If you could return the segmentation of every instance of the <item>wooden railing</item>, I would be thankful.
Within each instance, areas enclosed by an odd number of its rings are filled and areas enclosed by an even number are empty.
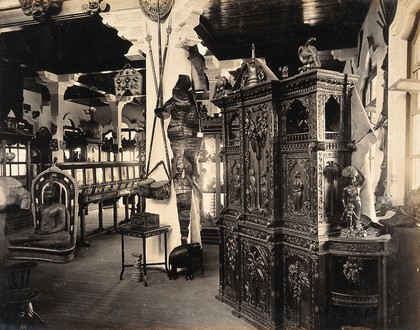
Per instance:
[[[79,186],[79,209],[81,232],[81,240],[83,244],[87,245],[85,228],[86,228],[85,216],[88,210],[89,203],[98,203],[98,228],[95,233],[105,230],[103,226],[103,201],[110,201],[113,205],[113,226],[115,230],[118,225],[118,207],[117,202],[122,197],[125,208],[125,221],[129,220],[129,205],[131,201],[131,212],[141,210],[143,202],[136,189],[133,189],[141,179],[142,165],[137,162],[75,162],[73,163],[61,163],[57,165],[60,169],[74,177]],[[138,198],[137,205],[134,197]]]

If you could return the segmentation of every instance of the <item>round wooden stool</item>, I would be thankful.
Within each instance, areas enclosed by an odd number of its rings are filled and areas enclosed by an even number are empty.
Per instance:
[[[29,286],[29,282],[30,274],[31,270],[37,267],[38,263],[33,261],[30,261],[26,262],[21,262],[10,265],[4,268],[5,273],[10,273],[12,276],[15,290],[16,289],[21,289],[28,288]]]
[[[28,325],[32,324],[34,319],[38,320],[41,324],[45,324],[44,320],[40,316],[33,308],[32,302],[40,296],[40,291],[38,290],[24,288],[22,289],[17,289],[8,291],[2,294],[0,300],[2,304],[6,305],[10,310],[10,314],[9,312],[10,319],[6,321],[17,324],[19,329],[26,329]]]

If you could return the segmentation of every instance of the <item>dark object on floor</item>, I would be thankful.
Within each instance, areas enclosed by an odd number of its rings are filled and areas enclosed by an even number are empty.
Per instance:
[[[2,294],[0,298],[1,304],[5,306],[7,313],[8,317],[5,319],[3,321],[10,326],[10,329],[23,329],[32,328],[32,325],[34,325],[34,320],[37,320],[43,326],[45,322],[38,313],[34,310],[32,302],[37,299],[40,295],[40,291],[26,288],[24,289],[9,290]]]
[[[186,279],[187,281],[193,279],[193,261],[194,257],[198,257],[200,264],[202,275],[204,271],[203,266],[203,259],[202,248],[200,243],[192,243],[190,244],[185,244],[175,247],[172,251],[169,256],[169,263],[168,276],[171,281],[176,279],[178,277],[177,272],[177,268],[187,268]]]
[[[397,208],[395,215],[388,219],[385,219],[379,220],[380,223],[387,226],[396,227],[405,227],[409,228],[411,227],[415,227],[415,219],[409,214],[408,213],[404,207],[401,206]]]

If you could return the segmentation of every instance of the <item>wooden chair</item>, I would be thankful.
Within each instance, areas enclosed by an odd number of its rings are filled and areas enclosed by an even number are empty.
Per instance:
[[[54,166],[39,174],[33,181],[31,188],[32,212],[35,228],[39,225],[41,216],[40,207],[43,205],[44,191],[46,187],[52,184],[57,188],[58,198],[58,202],[64,205],[67,209],[66,222],[66,230],[70,235],[70,242],[69,246],[59,248],[32,246],[25,246],[11,243],[12,239],[10,237],[7,247],[9,252],[8,259],[33,260],[46,261],[60,263],[70,262],[74,257],[76,245],[78,222],[78,185],[74,178],[67,173]],[[17,235],[24,236],[23,232]],[[26,234],[31,235],[32,230]]]

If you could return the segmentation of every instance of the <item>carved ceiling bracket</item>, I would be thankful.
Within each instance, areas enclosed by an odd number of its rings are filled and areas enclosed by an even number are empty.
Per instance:
[[[35,20],[41,23],[46,20],[49,16],[58,14],[61,11],[63,2],[65,0],[19,0],[20,5],[24,14],[27,16],[32,16],[34,20]]]
[[[38,71],[39,79],[38,77],[38,82],[46,86],[51,94],[64,94],[67,88],[72,86],[74,82],[80,77],[76,74],[57,75],[53,73],[46,71]]]
[[[196,45],[201,42],[201,41],[194,29],[195,27],[199,25],[199,20],[208,1],[209,0],[191,0],[186,3],[182,3],[182,6],[174,8],[174,16],[176,39],[176,46],[182,48],[188,48]]]
[[[100,13],[103,20],[103,24],[115,29],[120,37],[129,41],[133,44],[125,56],[130,60],[144,60],[147,47],[145,40],[146,36],[145,23],[146,19],[141,9],[133,9],[129,11],[121,11],[105,13]]]

